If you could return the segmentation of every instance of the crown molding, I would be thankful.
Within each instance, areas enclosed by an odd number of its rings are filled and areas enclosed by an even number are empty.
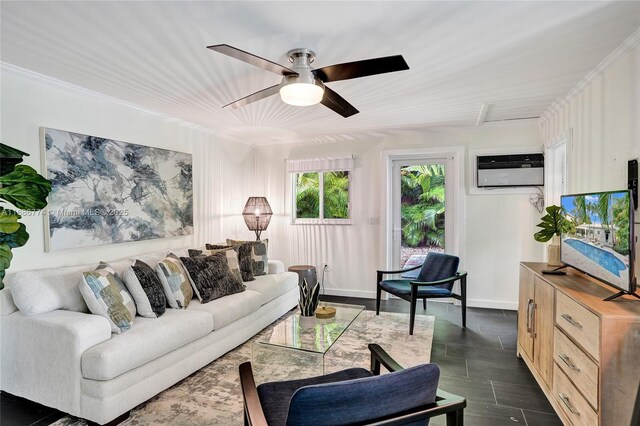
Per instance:
[[[539,119],[540,128],[556,113],[560,111],[580,92],[591,82],[610,67],[616,61],[631,52],[640,42],[640,26],[636,31],[614,50],[590,72],[572,89],[563,97],[556,99],[541,115]]]
[[[0,74],[9,73],[27,78],[35,81],[99,99],[127,107],[151,115],[155,116],[178,125],[184,127],[204,133],[212,135],[222,139],[249,145],[246,141],[234,138],[228,134],[188,121],[155,111],[149,110],[133,103],[89,89],[61,80],[20,67],[6,62],[0,61]]]

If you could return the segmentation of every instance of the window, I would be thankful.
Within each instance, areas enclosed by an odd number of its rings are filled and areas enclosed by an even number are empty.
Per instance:
[[[293,213],[292,222],[298,224],[350,224],[350,183],[353,158],[349,157],[345,159],[320,159],[287,161],[287,168],[292,175]]]
[[[567,145],[565,137],[563,139],[549,147],[545,151],[545,203],[547,206],[552,205],[559,205],[561,195],[567,194],[566,169],[567,169],[566,150]]]

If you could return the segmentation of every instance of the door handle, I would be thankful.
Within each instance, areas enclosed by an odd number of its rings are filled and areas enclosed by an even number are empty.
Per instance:
[[[527,333],[531,334],[531,310],[533,301],[532,299],[528,299],[527,303],[526,322],[526,327]]]
[[[582,328],[582,324],[572,318],[571,315],[567,314],[562,314],[561,317],[566,321],[572,325],[578,328]]]
[[[559,358],[571,369],[577,372],[580,372],[580,368],[577,367],[570,359],[566,354],[558,354]]]
[[[532,299],[531,301],[530,322],[530,333],[531,337],[535,339],[536,337],[536,326],[535,322],[536,310],[537,305],[536,304]]]
[[[571,403],[568,396],[562,393],[557,394],[560,398],[560,399],[571,413],[580,416],[580,413]]]

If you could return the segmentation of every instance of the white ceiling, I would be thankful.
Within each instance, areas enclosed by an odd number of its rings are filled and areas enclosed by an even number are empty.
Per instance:
[[[356,132],[376,133],[441,125],[475,125],[483,103],[491,104],[487,121],[539,116],[556,98],[563,96],[640,26],[640,2],[196,2],[1,2],[0,59],[5,62],[135,104],[143,108],[204,126],[231,138],[259,144],[312,140],[344,140]],[[286,65],[286,51],[298,47],[310,48],[318,54],[314,67],[402,53],[411,70],[328,84],[361,111],[347,120],[323,106],[299,107],[284,105],[277,95],[236,110],[221,110],[221,106],[280,81],[279,76],[204,48],[223,42]]]

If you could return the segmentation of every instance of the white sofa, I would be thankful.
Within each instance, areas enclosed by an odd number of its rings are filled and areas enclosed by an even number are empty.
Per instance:
[[[295,306],[298,299],[297,274],[285,271],[281,261],[269,261],[269,275],[256,277],[255,281],[245,283],[247,290],[201,305],[195,297],[186,310],[168,309],[159,319],[136,317],[132,328],[120,335],[112,334],[107,319],[89,313],[77,287],[82,271],[94,269],[95,265],[20,272],[6,276],[7,288],[0,292],[0,389],[7,392],[101,424],[109,422],[181,380],[247,340]],[[167,253],[163,252],[137,257],[153,266]],[[109,263],[121,274],[130,261],[126,259]],[[49,311],[32,315],[23,314],[43,310]]]

